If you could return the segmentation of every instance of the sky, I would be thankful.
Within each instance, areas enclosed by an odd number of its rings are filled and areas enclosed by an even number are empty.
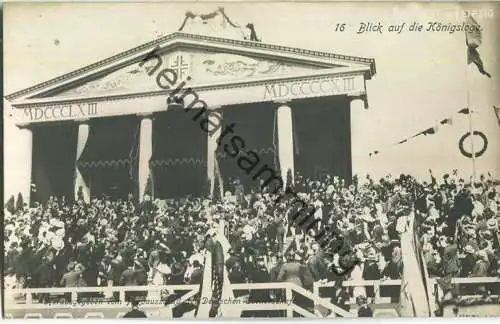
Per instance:
[[[471,160],[461,155],[458,149],[458,141],[469,129],[467,116],[456,112],[467,105],[467,88],[471,108],[475,111],[473,118],[474,129],[482,131],[490,141],[487,150],[476,162],[477,174],[489,172],[498,176],[500,169],[500,127],[493,112],[492,105],[500,106],[500,62],[497,54],[500,40],[500,4],[471,4],[468,9],[477,9],[476,19],[483,28],[483,42],[479,50],[486,68],[492,75],[491,80],[481,75],[473,65],[467,66],[464,33],[430,32],[414,32],[388,33],[387,26],[395,24],[418,22],[426,26],[429,21],[459,23],[463,21],[460,14],[464,8],[456,4],[330,3],[183,3],[66,4],[62,3],[42,4],[9,3],[4,5],[4,87],[6,95],[74,70],[177,30],[181,24],[187,9],[200,14],[211,12],[222,6],[232,21],[244,26],[249,22],[253,23],[259,38],[266,43],[372,58],[376,61],[377,74],[367,82],[369,109],[353,111],[354,123],[352,128],[358,151],[367,152],[357,161],[359,174],[371,173],[375,178],[388,174],[409,173],[427,181],[429,167],[438,175],[458,169],[460,175],[467,178],[473,173]],[[9,104],[5,99],[4,120],[5,196],[19,191],[19,165],[25,161],[25,155],[16,143],[19,133],[12,118]],[[452,125],[441,126],[435,135],[418,137],[404,144],[393,144],[431,126],[448,117],[453,117]],[[384,33],[356,33],[361,22],[383,23]],[[344,32],[335,31],[335,25],[346,23]],[[380,154],[370,157],[368,153],[378,150]],[[478,139],[476,147],[482,145]]]

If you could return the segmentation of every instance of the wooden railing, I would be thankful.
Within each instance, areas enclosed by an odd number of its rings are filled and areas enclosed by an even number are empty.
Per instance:
[[[347,280],[342,283],[343,287],[365,287],[373,287],[374,296],[371,302],[374,304],[382,305],[385,304],[391,304],[390,297],[382,297],[380,294],[380,287],[389,286],[397,286],[399,289],[401,284],[401,279],[389,279],[385,280],[383,279],[381,280]],[[322,299],[329,300],[329,298],[321,298],[320,295],[320,288],[333,287],[335,284],[335,282],[320,283],[315,282],[313,288],[314,294]],[[356,300],[353,296],[350,300],[350,304],[352,305],[356,304]]]
[[[241,311],[246,310],[260,311],[261,310],[283,310],[287,312],[285,317],[290,318],[294,317],[294,311],[302,316],[311,318],[318,317],[324,317],[317,310],[317,306],[321,306],[330,311],[330,317],[356,317],[352,313],[348,312],[313,293],[297,285],[287,282],[272,282],[268,283],[251,283],[231,284],[231,288],[233,292],[237,290],[280,290],[285,292],[285,300],[266,303],[252,303],[248,302],[244,303],[240,303],[231,306],[238,307]],[[301,295],[311,302],[314,307],[314,314],[295,303],[297,295]]]
[[[455,278],[451,278],[451,284],[460,286],[461,285],[465,285],[469,288],[473,288],[468,290],[473,291],[475,287],[483,286],[486,284],[500,284],[500,278],[496,277],[459,277]],[[443,297],[443,291],[437,281],[440,278],[429,278],[429,282],[430,288],[433,292],[433,294],[436,300],[441,300]],[[459,289],[455,289],[461,297],[466,296],[475,296],[475,294],[471,294],[465,293]],[[500,291],[496,293],[500,296]]]
[[[200,290],[200,285],[164,285],[160,286],[119,286],[97,287],[51,288],[8,289],[4,291],[6,310],[11,309],[15,309],[72,308],[120,308],[127,307],[126,292],[141,292],[156,293],[159,295],[162,291],[166,290],[171,292],[176,291],[187,291],[187,293],[176,299],[171,301],[166,307],[173,308],[181,304],[197,294]],[[68,293],[71,296],[69,301],[62,303],[58,302],[46,303],[41,303],[34,301],[33,294],[63,295]],[[94,297],[92,298],[79,298],[79,294],[86,293],[100,293],[108,295],[113,295],[116,291],[119,295],[118,299],[114,301],[110,299]],[[143,308],[163,307],[162,301],[148,301],[146,295],[146,300],[143,304]]]

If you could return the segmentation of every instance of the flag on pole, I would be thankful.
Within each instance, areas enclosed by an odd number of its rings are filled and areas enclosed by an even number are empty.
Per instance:
[[[480,73],[487,76],[489,79],[492,76],[484,69],[484,65],[479,53],[477,49],[482,43],[482,39],[481,26],[475,20],[472,16],[468,15],[466,19],[466,30],[465,30],[467,50],[467,58],[468,64],[473,63],[476,65]]]
[[[493,106],[494,111],[499,125],[500,127],[500,107]]]

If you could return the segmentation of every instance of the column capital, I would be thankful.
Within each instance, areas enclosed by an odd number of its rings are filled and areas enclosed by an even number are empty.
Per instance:
[[[291,100],[286,100],[286,99],[284,100],[273,100],[274,105],[275,104],[278,104],[280,106],[287,105],[289,106],[291,102]]]
[[[20,129],[25,130],[30,130],[31,132],[31,124],[29,123],[19,123],[15,125]]]
[[[366,93],[361,95],[355,96],[349,96],[350,101],[351,105],[354,101],[359,100],[363,101],[364,107],[366,109],[368,109],[368,102]]]
[[[143,118],[147,118],[151,119],[153,117],[153,113],[151,112],[144,112],[142,113],[137,113],[136,116]]]
[[[88,123],[90,119],[88,118],[78,118],[73,120],[75,121],[75,122],[79,124],[86,124]]]

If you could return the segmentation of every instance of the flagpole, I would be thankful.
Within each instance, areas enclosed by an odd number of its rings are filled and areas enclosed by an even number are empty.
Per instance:
[[[472,110],[470,106],[470,102],[469,79],[468,75],[469,63],[469,55],[467,51],[466,61],[467,60],[465,72],[466,86],[466,101],[468,112],[469,131],[471,144],[472,164],[472,181],[475,182],[476,178],[476,158],[474,144],[473,130],[472,115]],[[466,45],[467,43],[467,36],[465,33],[466,41]]]

